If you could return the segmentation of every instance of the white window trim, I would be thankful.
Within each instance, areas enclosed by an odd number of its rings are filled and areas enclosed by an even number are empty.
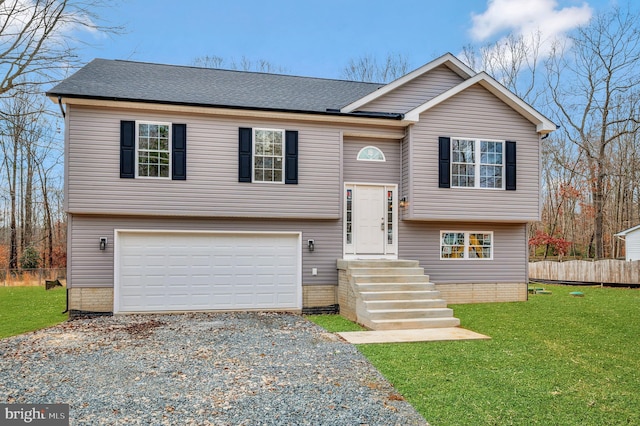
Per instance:
[[[285,166],[286,168],[285,160],[286,152],[285,154],[286,146],[286,133],[285,129],[265,128],[252,128],[252,135],[251,170],[252,176],[251,174],[252,183],[263,184],[285,184]],[[256,152],[255,154],[256,134],[257,131],[274,131],[282,133],[282,145],[281,156],[282,160],[281,181],[273,181],[255,180],[255,160]]]
[[[475,186],[457,186],[453,185],[453,167],[450,168],[450,176],[451,188],[462,189],[498,190],[499,191],[505,190],[506,150],[506,141],[504,140],[469,138],[471,137],[450,137],[450,151],[451,165],[453,165],[453,140],[462,140],[473,141],[474,143],[475,162],[473,163],[474,167],[474,176]],[[480,187],[480,172],[481,166],[480,162],[481,154],[481,142],[496,142],[502,144],[502,172],[501,176],[502,186],[497,188],[485,187]],[[463,163],[455,163],[459,165]]]
[[[377,147],[373,146],[369,145],[371,146],[366,146],[361,149],[358,153],[356,159],[358,161],[383,162],[386,162],[386,158],[383,151]],[[361,154],[367,150],[369,149],[373,149],[380,153],[382,157],[382,159],[380,159],[360,158]]]
[[[172,179],[173,147],[172,141],[173,137],[172,132],[172,123],[168,122],[148,121],[135,121],[135,179],[156,179],[170,180]],[[169,171],[167,177],[153,176],[139,176],[139,129],[141,124],[148,124],[168,127],[168,142],[169,164]]]
[[[473,230],[469,231],[455,230],[442,230],[439,234],[439,256],[440,260],[447,261],[460,261],[464,260],[473,261],[488,261],[494,259],[495,244],[494,233],[493,231],[483,231]],[[464,257],[460,258],[447,258],[442,256],[442,238],[445,233],[464,233]],[[487,258],[472,258],[468,257],[470,234],[491,234],[491,256]]]

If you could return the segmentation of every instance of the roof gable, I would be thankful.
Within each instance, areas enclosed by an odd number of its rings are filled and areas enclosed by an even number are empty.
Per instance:
[[[480,85],[535,125],[536,129],[539,134],[546,134],[556,130],[557,126],[550,120],[521,99],[503,86],[485,72],[481,72],[421,105],[406,113],[404,120],[418,123],[420,114],[441,103],[472,86],[476,84]]]
[[[389,92],[360,107],[358,110],[362,112],[367,111],[381,111],[399,113],[403,114],[419,106],[449,89],[459,84],[465,80],[445,65],[440,65]]]
[[[640,229],[640,225],[638,225],[613,235],[616,236],[623,237]]]
[[[362,98],[355,101],[341,109],[342,112],[352,112],[394,90],[442,65],[446,66],[462,78],[467,79],[475,74],[474,71],[450,53],[448,53],[430,62],[419,68],[367,95]]]

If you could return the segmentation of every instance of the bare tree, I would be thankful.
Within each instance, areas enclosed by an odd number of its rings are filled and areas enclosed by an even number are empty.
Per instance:
[[[409,63],[407,57],[399,53],[389,53],[381,62],[375,57],[369,54],[350,60],[348,64],[343,70],[342,77],[348,80],[370,82],[387,83],[396,79],[408,73],[409,69]]]
[[[485,71],[510,90],[529,103],[533,105],[537,103],[539,95],[543,89],[538,85],[538,69],[541,58],[542,38],[540,31],[536,31],[527,36],[511,34],[501,40],[478,47],[471,45],[464,46],[460,58],[476,71]]]
[[[284,67],[278,66],[265,59],[253,60],[243,55],[239,60],[232,58],[227,61],[222,57],[214,55],[210,56],[206,55],[197,57],[191,63],[193,66],[205,68],[228,69],[232,70],[249,71],[269,73],[276,73],[285,74],[289,71]]]
[[[584,153],[587,166],[590,195],[594,210],[593,225],[593,237],[596,258],[603,258],[605,254],[604,247],[605,203],[609,191],[607,179],[615,172],[612,161],[627,161],[618,156],[620,144],[624,138],[636,135],[640,130],[640,16],[627,9],[614,8],[609,12],[596,15],[589,25],[578,29],[575,35],[569,38],[570,43],[565,46],[559,46],[547,62],[547,76],[552,100],[558,111],[558,121],[563,124],[566,138]]]
[[[9,195],[10,204],[9,208],[10,222],[9,263],[9,269],[17,268],[19,249],[19,242],[24,240],[19,238],[19,222],[23,223],[24,218],[20,213],[20,200],[25,197],[19,197],[23,183],[22,174],[24,159],[25,148],[31,139],[30,134],[33,129],[34,116],[31,110],[31,98],[28,92],[20,89],[15,89],[13,98],[3,100],[2,105],[3,116],[4,120],[0,121],[2,125],[0,146],[2,150],[2,162],[6,177],[7,191]],[[31,199],[30,193],[27,199]]]
[[[7,208],[9,218],[8,265],[10,269],[16,269],[21,255],[29,248],[38,251],[36,247],[41,245],[42,241],[46,239],[45,247],[50,265],[53,232],[50,193],[55,191],[54,182],[60,183],[53,176],[58,170],[61,151],[51,130],[52,124],[48,117],[45,104],[46,99],[38,94],[34,94],[34,89],[29,86],[21,85],[11,91],[13,97],[0,100],[0,106],[4,119],[0,121],[0,163],[4,172],[0,177],[0,182],[8,194],[9,202]],[[45,226],[40,227],[40,219]],[[45,236],[41,237],[43,227]]]
[[[100,25],[97,9],[108,4],[104,0],[0,0],[0,96],[19,86],[50,83],[59,79],[59,71],[62,66],[71,67],[78,64],[79,60],[75,53],[74,40],[71,36],[72,30],[82,29],[112,33],[120,31],[120,27]]]
[[[214,55],[210,56],[206,55],[197,57],[192,61],[191,65],[202,68],[222,68],[225,60],[221,57]]]
[[[54,223],[51,202],[51,193],[55,188],[51,185],[51,181],[50,177],[54,169],[57,165],[57,161],[50,161],[49,166],[45,165],[45,158],[51,158],[50,151],[50,147],[42,157],[38,159],[37,165],[37,169],[40,182],[42,196],[44,237],[45,243],[45,250],[44,265],[47,267],[53,267],[54,262],[53,259],[54,243],[55,245]],[[56,242],[60,245],[60,240]]]

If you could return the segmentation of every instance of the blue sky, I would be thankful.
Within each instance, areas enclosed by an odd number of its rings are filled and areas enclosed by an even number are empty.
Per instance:
[[[484,43],[497,40],[510,32],[518,33],[540,28],[549,36],[560,35],[586,21],[595,12],[609,5],[610,0],[407,0],[397,2],[374,0],[205,0],[201,1],[187,0],[119,0],[116,5],[100,11],[100,16],[109,24],[126,26],[126,34],[110,37],[87,33],[81,34],[80,39],[89,44],[80,51],[85,62],[97,57],[173,64],[190,65],[196,57],[207,55],[239,60],[244,56],[252,60],[265,59],[292,74],[332,78],[339,78],[349,59],[368,54],[382,59],[389,53],[398,53],[407,57],[413,69],[447,52],[457,54],[468,43]]]

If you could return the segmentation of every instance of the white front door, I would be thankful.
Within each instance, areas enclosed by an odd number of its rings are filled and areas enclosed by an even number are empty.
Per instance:
[[[356,252],[359,254],[384,254],[385,222],[385,189],[381,186],[358,186],[355,192],[355,220]]]
[[[346,258],[397,258],[397,214],[395,206],[397,199],[397,185],[351,184],[345,184],[344,238],[344,254]]]

